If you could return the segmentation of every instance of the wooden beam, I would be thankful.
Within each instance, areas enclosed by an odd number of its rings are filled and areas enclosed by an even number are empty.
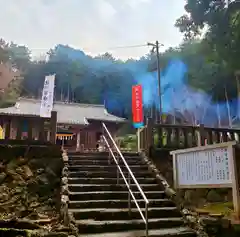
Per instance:
[[[28,121],[28,132],[27,130],[28,136],[28,140],[30,140],[28,141],[33,140],[33,130],[32,132],[33,126],[33,119],[32,118],[28,118],[27,123]]]
[[[57,111],[53,111],[51,112],[50,127],[50,141],[52,144],[56,144],[56,140],[57,126]]]
[[[4,122],[6,123],[5,132],[5,139],[8,139],[6,140],[10,139],[11,121],[8,117]]]
[[[20,117],[17,122],[17,133],[16,138],[17,140],[21,140],[22,134],[22,129],[23,121]]]
[[[38,133],[38,139],[39,141],[43,141],[44,142],[45,141],[44,126],[44,119],[43,118],[39,118],[39,122]]]

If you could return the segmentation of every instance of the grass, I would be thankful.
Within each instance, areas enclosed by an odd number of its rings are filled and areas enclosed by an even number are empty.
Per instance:
[[[204,207],[200,208],[196,208],[195,211],[199,213],[204,212],[208,212],[210,214],[222,214],[227,217],[231,215],[233,212],[233,206],[232,202],[226,202],[224,203],[210,203],[205,205]]]
[[[118,137],[117,139],[120,143],[120,147],[122,148],[133,149],[133,150],[137,148],[137,136],[134,134],[128,134],[130,135],[126,135],[122,137]]]

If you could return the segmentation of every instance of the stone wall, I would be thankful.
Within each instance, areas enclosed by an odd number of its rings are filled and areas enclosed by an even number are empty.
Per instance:
[[[8,147],[4,146],[0,146],[0,228],[0,233],[2,228],[6,228],[7,224],[8,223],[14,220],[18,220],[17,224],[18,228],[21,227],[21,220],[29,223],[39,229],[43,226],[48,225],[49,230],[54,231],[60,231],[64,229],[60,215],[61,203],[61,180],[63,165],[62,152],[58,146],[33,147],[29,148],[17,146]],[[10,227],[14,229],[14,225]]]
[[[149,155],[149,157],[153,162],[164,177],[167,181],[172,188],[173,186],[173,167],[172,158],[170,154],[169,155],[169,150],[154,150],[152,149]]]

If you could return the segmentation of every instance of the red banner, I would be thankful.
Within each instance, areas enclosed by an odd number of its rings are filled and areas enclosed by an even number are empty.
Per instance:
[[[140,85],[136,85],[132,87],[132,109],[133,119],[133,123],[142,123],[143,121],[143,110],[142,93],[142,86]]]

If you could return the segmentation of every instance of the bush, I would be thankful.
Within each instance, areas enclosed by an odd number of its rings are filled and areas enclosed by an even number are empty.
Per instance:
[[[212,190],[209,191],[207,195],[207,201],[212,202],[219,202],[224,201],[224,197],[221,196],[217,191],[212,189]]]
[[[118,140],[120,144],[120,147],[123,148],[131,149],[133,150],[137,148],[137,136],[132,134],[131,135],[127,135],[123,137],[119,137]]]

